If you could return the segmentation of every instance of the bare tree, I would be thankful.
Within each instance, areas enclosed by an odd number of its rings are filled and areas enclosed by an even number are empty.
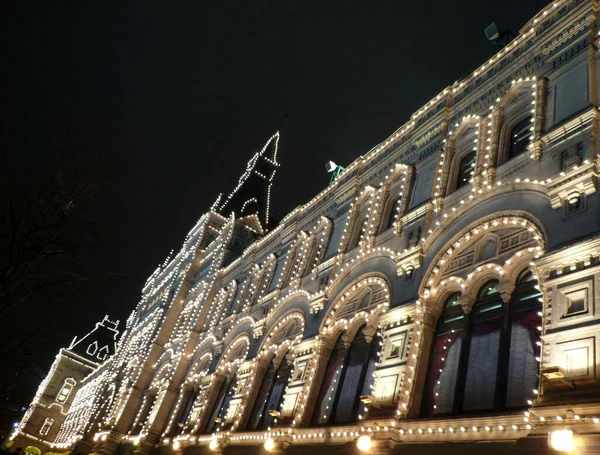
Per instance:
[[[64,159],[47,181],[43,181],[19,165],[6,158],[2,158],[2,177],[3,195],[1,208],[3,213],[0,234],[0,318],[10,309],[16,309],[41,292],[56,297],[73,294],[79,284],[117,275],[111,271],[97,272],[82,262],[82,253],[100,223],[97,214],[90,216],[89,201],[92,195],[107,182],[99,179],[102,160],[102,153],[81,161]]]

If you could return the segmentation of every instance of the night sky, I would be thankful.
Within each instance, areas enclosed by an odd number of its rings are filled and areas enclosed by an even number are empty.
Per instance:
[[[87,252],[87,260],[102,269],[124,272],[125,278],[91,287],[71,305],[55,305],[63,320],[50,339],[39,333],[40,365],[47,369],[59,347],[89,330],[105,313],[123,322],[139,300],[142,283],[172,249],[178,250],[187,232],[221,192],[229,193],[250,158],[278,128],[286,111],[289,116],[282,131],[279,154],[280,167],[273,186],[272,209],[281,216],[317,194],[330,181],[323,164],[330,159],[346,166],[408,120],[410,115],[445,87],[474,70],[497,50],[482,32],[492,21],[515,32],[548,2],[543,0],[397,1],[271,0],[224,0],[183,2],[20,1],[3,7],[2,94],[2,151],[44,173],[58,160],[62,143],[75,134],[79,154],[101,145],[110,149],[108,172],[114,183],[94,197],[93,208],[98,217],[113,219],[97,230],[93,247]]]

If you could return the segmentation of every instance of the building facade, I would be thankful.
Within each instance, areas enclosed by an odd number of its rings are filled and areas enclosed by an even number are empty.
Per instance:
[[[76,395],[85,379],[115,353],[117,342],[119,321],[110,321],[107,315],[90,332],[81,338],[75,337],[67,348],[61,349],[55,359],[46,378],[42,381],[33,400],[12,437],[14,447],[29,448],[36,448],[41,452],[52,451],[66,417],[72,410],[77,401]]]
[[[277,226],[269,226],[269,196],[277,165],[278,133],[252,159],[234,192],[215,203],[190,232],[179,251],[150,276],[114,355],[83,380],[53,443],[53,448],[88,453],[257,453],[266,451],[302,454],[311,451],[334,453],[441,453],[546,453],[553,447],[593,453],[600,451],[600,409],[599,356],[600,312],[595,311],[600,265],[598,177],[598,3],[594,0],[557,0],[530,20],[514,40],[463,80],[439,93],[387,139],[351,164],[314,199],[290,212]]]

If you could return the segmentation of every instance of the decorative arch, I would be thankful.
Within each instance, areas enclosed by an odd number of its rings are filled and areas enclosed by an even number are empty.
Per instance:
[[[447,275],[455,270],[460,270],[463,265],[460,260],[468,261],[469,259],[461,256],[467,248],[489,233],[511,229],[521,233],[516,240],[512,238],[505,239],[509,242],[505,250],[500,249],[499,254],[507,253],[516,248],[522,249],[524,247],[533,248],[538,255],[545,247],[545,235],[538,222],[529,215],[522,212],[513,213],[507,212],[500,212],[489,216],[484,219],[476,221],[458,233],[442,247],[428,268],[419,289],[419,295],[425,300],[437,292],[436,288]],[[425,255],[433,245],[432,235],[425,242],[424,251]]]
[[[381,259],[390,260],[395,270],[395,259],[396,255],[391,249],[383,247],[377,247],[361,253],[360,255],[341,265],[340,269],[333,277],[325,289],[326,298],[330,300],[336,296],[347,284],[350,281],[358,279],[362,273],[361,270],[368,265],[370,261]],[[392,277],[386,277],[383,273],[379,272],[381,276],[389,282]],[[366,274],[372,272],[362,272]]]
[[[488,125],[486,133],[490,140],[487,150],[488,159],[485,164],[487,168],[487,185],[494,185],[496,167],[506,161],[506,150],[508,146],[508,140],[507,136],[514,125],[519,121],[527,117],[531,117],[533,130],[528,148],[531,157],[539,160],[541,156],[541,140],[543,125],[545,121],[545,99],[547,82],[545,78],[538,79],[534,76],[513,81],[511,87],[492,109],[492,111],[488,116]],[[509,113],[510,117],[506,123],[506,113],[515,102],[519,104],[516,108],[516,112]],[[520,103],[518,98],[523,98],[524,102]]]
[[[545,235],[535,220],[526,213],[499,212],[478,220],[463,228],[443,245],[438,241],[425,244],[425,254],[434,247],[439,251],[427,269],[419,290],[420,300],[416,302],[417,328],[409,354],[407,381],[401,389],[400,415],[406,415],[413,396],[406,390],[418,383],[424,386],[424,377],[414,372],[425,371],[416,364],[423,361],[429,364],[429,378],[432,372],[442,371],[444,362],[452,363],[460,357],[450,357],[450,351],[441,351],[452,346],[462,352],[462,347],[454,342],[471,343],[482,326],[472,326],[478,321],[485,321],[482,317],[493,317],[498,312],[509,312],[507,303],[512,299],[517,278],[530,261],[542,254],[545,247]],[[498,235],[499,241],[498,251],[494,258],[477,263],[475,259],[478,243],[489,238],[491,233]],[[441,337],[436,338],[431,363],[429,359],[429,352],[423,352],[420,346],[430,341],[423,342],[423,326],[436,327],[436,335],[440,329]],[[480,290],[490,279],[495,281],[493,302],[483,302]],[[444,304],[453,293],[458,293],[459,306],[454,311],[456,315],[448,314]],[[460,328],[465,335],[460,335],[462,342],[457,338],[460,332],[454,330],[445,337],[443,330],[449,330],[463,317]],[[434,377],[434,383],[429,382],[425,389],[431,398],[436,381],[444,381]],[[453,403],[463,407],[463,398],[459,395]],[[470,324],[461,314],[468,315],[475,311]],[[465,410],[477,405],[464,401]],[[484,303],[489,306],[484,310],[474,310]],[[471,350],[470,359],[482,350],[480,345],[479,351]],[[432,406],[431,400],[424,399],[424,406]],[[531,314],[537,318],[538,309]],[[507,338],[503,335],[501,339],[504,344]],[[413,414],[418,413],[417,409],[412,408]],[[456,391],[465,387],[464,382]],[[442,407],[441,410],[456,410]],[[534,329],[541,324],[536,323]]]
[[[232,341],[224,352],[219,361],[216,370],[218,371],[231,370],[233,367],[238,365],[246,359],[250,346],[250,337],[246,334],[244,334],[239,336]]]
[[[228,314],[234,310],[233,303],[237,294],[238,288],[237,280],[233,279],[225,286],[220,289],[214,299],[213,307],[210,315],[207,319],[208,325],[212,330],[217,325],[220,320],[222,315]]]
[[[292,309],[280,317],[271,327],[260,346],[258,355],[254,360],[252,370],[250,374],[247,402],[254,404],[247,406],[245,401],[238,410],[238,414],[243,416],[235,422],[234,429],[240,424],[248,427],[247,429],[252,431],[260,429],[265,429],[273,424],[274,420],[268,410],[279,408],[292,371],[293,359],[292,347],[302,339],[305,327],[305,314],[301,311]]]
[[[276,301],[267,315],[265,319],[265,323],[266,331],[269,332],[274,324],[280,319],[283,312],[291,311],[292,308],[305,314],[309,314],[310,307],[311,294],[306,291],[301,289],[291,290]]]
[[[305,316],[303,312],[296,310],[291,310],[279,318],[265,337],[258,351],[261,357],[274,350],[278,351],[285,345],[288,349],[292,345],[301,340],[304,333],[305,325]]]
[[[308,240],[305,263],[302,268],[302,273],[300,274],[300,278],[308,273],[321,262],[326,252],[331,236],[333,228],[333,223],[329,218],[322,216],[313,230]]]
[[[329,308],[323,319],[319,332],[325,337],[334,339],[341,332],[346,331],[350,340],[363,322],[367,321],[372,326],[376,327],[378,318],[389,306],[391,300],[390,287],[386,277],[378,273],[374,273],[362,277],[347,286],[338,296],[335,301]]]

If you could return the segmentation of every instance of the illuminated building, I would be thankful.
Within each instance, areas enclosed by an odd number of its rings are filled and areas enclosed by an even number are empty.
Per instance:
[[[67,415],[77,407],[78,397],[77,393],[83,380],[89,381],[89,375],[114,354],[116,349],[119,321],[110,321],[106,315],[90,332],[81,338],[75,337],[67,348],[61,349],[57,355],[46,378],[41,383],[34,398],[13,436],[13,445],[24,449],[29,446],[34,446],[44,450],[50,449],[57,438]]]
[[[222,202],[220,198],[188,234],[179,252],[165,261],[146,282],[141,300],[129,318],[117,352],[83,381],[75,398],[86,405],[69,412],[53,445],[59,451],[78,445],[79,453],[209,453],[309,452],[434,453],[478,453],[483,449],[496,453],[544,453],[553,448],[600,447],[600,389],[597,369],[599,312],[594,309],[600,266],[600,237],[598,233],[598,143],[597,4],[590,0],[567,0],[554,2],[525,25],[514,40],[463,80],[439,93],[387,139],[347,167],[314,199],[290,212],[277,226],[268,226],[268,200],[277,164],[278,133],[253,157],[235,190]]]

